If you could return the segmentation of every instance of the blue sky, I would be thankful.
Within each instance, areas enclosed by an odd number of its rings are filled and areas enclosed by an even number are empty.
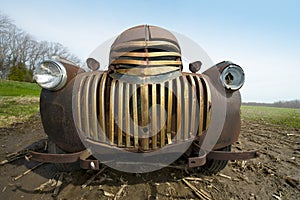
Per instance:
[[[300,1],[260,1],[256,0],[248,1],[228,0],[196,1],[160,0],[148,1],[144,0],[118,1],[113,0],[105,1],[46,0],[42,1],[0,0],[0,11],[12,18],[17,25],[32,35],[38,40],[44,40],[59,42],[68,47],[70,51],[85,60],[93,50],[103,42],[130,27],[140,24],[151,24],[163,27],[183,34],[198,43],[207,53],[215,64],[224,60],[230,60],[242,66],[246,75],[246,82],[241,92],[243,101],[271,102],[281,100],[300,99],[300,38]]]

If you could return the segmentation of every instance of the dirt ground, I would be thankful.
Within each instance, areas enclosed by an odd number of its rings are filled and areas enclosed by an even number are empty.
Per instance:
[[[300,199],[300,166],[299,162],[300,154],[300,130],[290,130],[262,123],[243,121],[241,136],[238,142],[233,147],[234,151],[243,150],[260,149],[260,158],[246,161],[230,162],[225,169],[215,175],[205,175],[197,171],[188,171],[179,169],[165,168],[158,171],[144,174],[130,174],[120,172],[107,168],[100,174],[87,187],[82,188],[83,184],[98,172],[82,170],[63,174],[62,184],[56,196],[53,195],[55,186],[60,174],[52,164],[44,164],[15,181],[12,179],[39,163],[28,161],[22,158],[0,167],[0,199],[113,199],[118,192],[116,199],[193,199],[199,198],[182,179],[186,177],[198,177],[193,180],[187,179],[189,183],[208,195],[212,199]],[[8,128],[0,128],[0,160],[5,160],[7,154],[21,150],[34,143],[46,138],[39,117],[36,116],[28,122],[21,124],[15,124]],[[34,189],[49,181],[45,188],[37,190]]]

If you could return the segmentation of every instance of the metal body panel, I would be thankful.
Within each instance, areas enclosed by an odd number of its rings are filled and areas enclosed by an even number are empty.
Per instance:
[[[55,92],[51,92],[43,89],[41,93],[40,100],[40,109],[41,117],[44,129],[50,140],[54,142],[57,146],[67,152],[76,152],[81,151],[85,148],[81,141],[79,137],[74,123],[72,109],[72,92],[73,88],[72,85],[73,81],[70,81],[66,87],[59,91]]]
[[[240,109],[241,103],[241,97],[239,91],[231,91],[225,90],[221,82],[219,77],[221,72],[226,66],[230,64],[229,62],[223,62],[212,67],[203,73],[203,76],[205,76],[208,83],[214,89],[211,89],[212,103],[212,107],[213,111],[209,129],[208,132],[211,134],[204,134],[202,138],[200,138],[200,144],[205,139],[209,140],[214,141],[213,149],[219,149],[234,143],[236,142],[240,133],[241,125]],[[218,130],[219,123],[223,125]],[[219,139],[215,142],[216,137]]]
[[[148,125],[149,121],[149,111],[147,106],[141,107],[145,116],[139,120],[138,95],[134,91],[140,87],[135,84],[121,84],[110,78],[106,72],[88,72],[77,75],[80,83],[74,87],[74,80],[70,81],[65,88],[56,92],[50,92],[44,89],[41,94],[41,111],[42,119],[45,131],[54,142],[63,150],[69,152],[76,152],[84,149],[79,137],[75,124],[73,120],[72,95],[77,95],[82,106],[77,106],[78,112],[91,117],[85,117],[84,120],[78,120],[78,126],[84,126],[83,131],[89,137],[96,141],[106,142],[106,137],[113,146],[126,147],[133,145],[130,140],[131,136],[127,134],[123,137],[125,130],[129,132],[133,131],[133,143],[136,148],[140,148],[139,141],[139,132],[138,127],[128,124],[131,117],[134,124]],[[167,144],[172,144],[172,138],[176,141],[187,139],[190,131],[195,132],[195,124],[198,124],[197,131],[197,137],[200,142],[206,137],[206,131],[202,136],[202,132],[209,128],[209,121],[219,116],[209,116],[212,114],[207,111],[213,106],[214,102],[207,103],[211,100],[204,98],[198,98],[199,113],[194,118],[195,113],[193,108],[195,103],[194,98],[197,94],[204,97],[203,83],[207,86],[217,83],[212,82],[213,78],[208,76],[203,80],[200,75],[184,73],[182,78],[177,78],[163,84],[153,84],[151,87],[155,86],[154,93],[159,87],[160,92],[159,96],[148,96],[152,98],[152,101],[158,100],[163,110],[159,111],[160,115],[152,129],[156,129],[155,124],[161,129],[160,134],[154,135],[151,139],[151,149],[161,148]],[[224,97],[216,97],[216,91],[210,91],[212,95],[211,99],[219,98],[221,102],[224,98],[227,104],[226,117],[223,130],[214,149],[218,149],[233,143],[237,140],[240,130],[240,95],[238,91],[233,93],[227,93]],[[121,124],[123,121],[121,116],[126,116],[127,122],[124,122],[125,127],[122,132],[121,128],[116,128],[114,123],[115,119],[115,114]],[[133,101],[132,113],[128,112],[129,106],[123,106],[120,98],[127,94],[125,102]],[[142,151],[149,150],[147,139],[143,139]],[[104,89],[109,85],[110,97],[112,98],[109,102],[105,101],[107,90]],[[145,97],[149,94],[149,91],[140,88]],[[172,121],[179,122],[176,128],[172,127]],[[167,117],[164,115],[168,115],[166,127],[163,120],[158,120]],[[144,98],[144,106],[149,104],[148,99]],[[165,85],[172,89],[166,91],[168,95],[165,94]],[[109,134],[105,133],[106,130],[117,134]],[[115,89],[124,91],[116,94]],[[171,95],[173,88],[177,88],[172,96]],[[81,102],[84,96],[86,98],[85,103]],[[76,94],[72,94],[74,90],[79,92]],[[173,106],[177,107],[174,114]],[[193,98],[187,101],[189,95]],[[183,112],[187,117],[182,117]],[[177,101],[174,97],[183,101]],[[104,108],[110,108],[109,112]],[[193,119],[199,119],[198,123]],[[132,97],[128,96],[132,92]],[[118,111],[113,110],[118,107]],[[99,131],[98,126],[103,132]],[[194,91],[198,89],[198,93]],[[176,134],[177,130],[180,134]]]
[[[44,129],[50,140],[67,153],[61,156],[49,155],[48,161],[53,162],[73,162],[76,158],[80,159],[82,167],[90,169],[92,160],[88,160],[89,155],[82,141],[93,147],[93,153],[107,155],[108,161],[111,151],[122,154],[123,150],[137,153],[144,152],[143,157],[147,158],[147,152],[162,150],[163,154],[173,153],[183,155],[182,149],[190,142],[192,147],[185,152],[189,157],[193,150],[205,152],[194,159],[190,157],[189,163],[192,167],[204,165],[206,157],[216,159],[248,159],[256,156],[255,152],[235,153],[223,153],[213,152],[209,154],[209,150],[217,150],[232,144],[238,139],[241,125],[240,112],[241,99],[239,91],[229,91],[225,89],[220,79],[220,74],[231,62],[223,62],[212,67],[202,74],[182,72],[181,50],[177,40],[172,33],[158,27],[144,25],[125,30],[111,45],[109,70],[104,72],[99,71],[85,72],[69,62],[62,62],[67,72],[67,84],[61,89],[55,92],[43,89],[40,98],[40,110]],[[47,161],[46,154],[33,154],[37,160]],[[99,167],[99,162],[92,166]]]

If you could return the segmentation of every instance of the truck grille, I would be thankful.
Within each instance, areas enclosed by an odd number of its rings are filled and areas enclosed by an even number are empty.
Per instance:
[[[191,74],[185,74],[172,80],[157,84],[132,84],[113,79],[105,72],[91,72],[78,75],[74,87],[79,91],[74,91],[73,102],[74,118],[78,131],[85,137],[98,142],[105,143],[123,148],[132,148],[144,151],[154,150],[168,145],[184,141],[192,138],[196,135],[201,135],[209,126],[211,110],[211,100],[210,91],[207,82],[201,75]]]

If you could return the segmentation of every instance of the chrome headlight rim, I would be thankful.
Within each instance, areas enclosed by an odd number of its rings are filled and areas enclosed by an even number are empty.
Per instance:
[[[58,70],[60,75],[58,76],[59,78],[59,82],[53,86],[51,87],[47,87],[45,84],[41,83],[40,83],[36,80],[39,85],[43,88],[51,91],[55,91],[59,90],[65,86],[67,82],[67,73],[66,69],[62,63],[58,62],[59,61],[52,59],[48,59],[50,60],[46,60],[40,63],[39,64],[35,71],[34,76],[39,75],[36,72],[38,68],[42,67],[41,66],[46,64],[49,63],[53,64]]]
[[[234,64],[230,64],[224,68],[221,73],[220,78],[223,85],[227,90],[234,91],[239,90],[243,85],[245,81],[245,75],[243,69],[238,65]]]

